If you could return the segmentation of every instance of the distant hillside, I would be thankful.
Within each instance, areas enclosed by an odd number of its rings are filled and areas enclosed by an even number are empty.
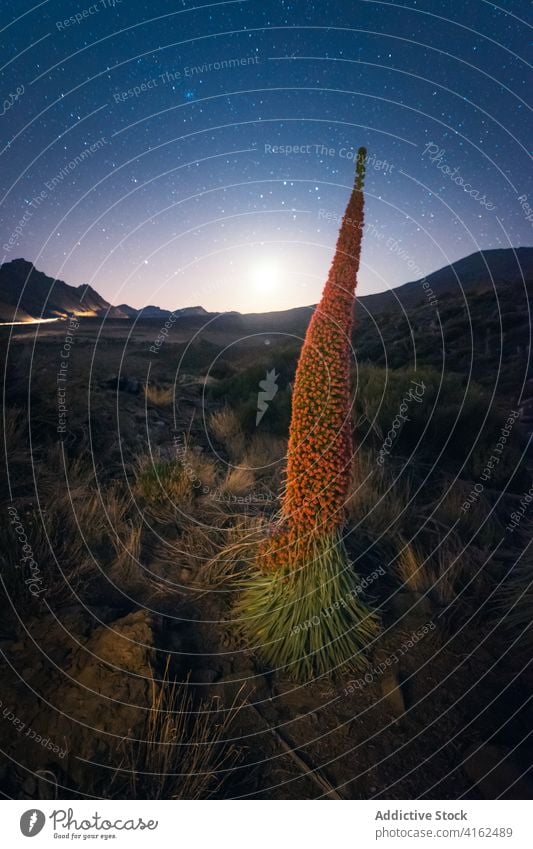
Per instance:
[[[165,320],[172,312],[150,304],[139,310],[124,304],[117,307],[111,305],[89,285],[73,286],[50,277],[35,268],[32,263],[22,259],[16,259],[0,266],[0,322],[30,322],[36,319],[64,318],[71,314],[86,317],[106,316],[116,319],[156,319]],[[201,306],[193,306],[175,310],[173,314],[182,317],[191,317],[207,315],[207,311]]]
[[[35,268],[33,264],[23,259],[16,259],[0,266],[0,322],[27,321],[38,318],[60,318],[72,314],[80,316],[97,316],[110,310],[110,316],[117,318],[126,318],[127,316],[111,305],[88,285],[73,287],[62,281],[51,278]]]
[[[431,300],[438,301],[443,297],[484,291],[510,285],[520,285],[533,280],[533,247],[488,250],[473,254],[434,272],[423,279],[410,282],[391,290],[358,298],[356,306],[358,318],[367,313],[373,315],[393,311],[400,305],[406,310]],[[70,313],[88,317],[108,314],[109,318],[145,320],[166,320],[172,312],[150,304],[138,310],[126,304],[113,307],[88,285],[75,287],[49,277],[24,259],[17,259],[0,266],[0,322],[29,321],[36,318],[64,317]],[[242,315],[236,312],[221,313],[216,328],[229,327],[257,331],[262,329],[298,332],[304,331],[315,305],[311,305],[283,311]],[[172,310],[174,315],[194,323],[210,315],[201,305]],[[14,314],[20,298],[20,306]]]
[[[148,305],[138,310],[126,304],[121,304],[116,308],[130,318],[147,319],[158,319],[160,318],[164,320],[172,314],[176,316],[186,317],[191,316],[208,315],[208,312],[201,306],[188,307],[175,310],[172,312],[153,305]]]
[[[366,296],[360,299],[371,313],[377,313],[394,307],[398,302],[406,308],[428,298],[431,291],[437,300],[444,294],[452,295],[473,290],[477,291],[501,284],[520,283],[523,279],[530,282],[533,278],[533,247],[521,247],[514,249],[495,249],[474,253],[436,271],[419,280],[407,283],[390,291]]]

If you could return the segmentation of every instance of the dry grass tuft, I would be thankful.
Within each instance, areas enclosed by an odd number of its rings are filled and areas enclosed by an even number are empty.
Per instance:
[[[164,407],[173,405],[174,400],[174,386],[165,387],[161,387],[155,384],[146,384],[144,388],[144,393],[148,402],[156,406]]]
[[[459,596],[464,575],[464,555],[456,551],[451,547],[440,547],[434,555],[426,558],[411,544],[405,544],[395,563],[396,571],[404,587],[413,593],[426,594],[438,606],[446,606],[452,604]]]
[[[401,583],[412,592],[423,593],[427,588],[427,576],[424,570],[423,557],[416,550],[414,546],[406,544],[396,560],[396,570]]]
[[[188,514],[191,508],[193,500],[193,484],[190,477],[180,462],[173,459],[153,458],[145,455],[137,460],[134,483],[132,489],[135,498],[141,500],[141,506],[149,517],[163,524],[181,522],[184,516]]]
[[[251,470],[240,467],[229,469],[225,479],[220,488],[221,492],[233,496],[241,496],[246,494],[251,488],[255,482],[254,476]]]
[[[200,493],[210,493],[216,488],[217,472],[215,461],[205,456],[203,452],[187,449],[183,461],[187,475],[191,481],[194,489]]]
[[[120,781],[120,798],[145,799],[182,799],[195,800],[209,798],[219,791],[225,777],[237,760],[238,752],[233,745],[225,743],[225,738],[240,708],[236,701],[229,710],[219,710],[218,700],[200,703],[197,710],[193,710],[193,703],[187,685],[168,681],[168,669],[161,684],[151,681],[151,706],[147,716],[143,740],[124,740],[123,764],[117,771],[114,781]]]
[[[228,407],[224,408],[213,413],[209,420],[209,429],[214,436],[224,447],[230,457],[234,460],[239,460],[243,455],[245,448],[245,440],[243,431],[235,411]]]
[[[520,637],[520,649],[524,648],[529,659],[533,650],[533,629],[532,625],[533,595],[533,566],[531,562],[525,562],[513,566],[495,597],[494,615],[501,624],[504,633],[510,638]]]
[[[368,452],[360,451],[354,460],[352,473],[353,487],[346,504],[348,518],[353,522],[362,524],[367,532],[376,537],[385,534],[393,536],[399,532],[403,524],[411,519],[413,508],[409,506],[410,492],[409,482],[405,480],[398,480],[391,487],[391,475],[375,461],[375,456]]]
[[[224,542],[199,571],[198,579],[201,586],[205,589],[214,589],[229,584],[237,584],[245,573],[250,571],[255,564],[258,544],[264,538],[266,530],[266,519],[261,515],[253,515],[239,514],[231,518],[232,523],[225,531]]]

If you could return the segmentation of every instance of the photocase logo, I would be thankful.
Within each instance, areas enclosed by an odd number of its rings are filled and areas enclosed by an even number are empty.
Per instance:
[[[266,378],[258,382],[260,390],[258,393],[256,423],[256,427],[258,426],[269,406],[269,402],[273,400],[278,390],[278,387],[276,381],[279,376],[274,369],[266,372]]]
[[[44,826],[46,819],[44,813],[37,809],[31,809],[22,814],[20,821],[20,828],[23,835],[27,837],[33,837],[40,833]]]

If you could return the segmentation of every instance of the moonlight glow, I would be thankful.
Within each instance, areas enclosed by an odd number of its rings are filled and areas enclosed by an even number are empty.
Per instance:
[[[265,260],[258,263],[252,270],[252,281],[255,291],[259,293],[268,293],[278,288],[281,280],[281,270],[278,264],[274,261],[269,260]]]

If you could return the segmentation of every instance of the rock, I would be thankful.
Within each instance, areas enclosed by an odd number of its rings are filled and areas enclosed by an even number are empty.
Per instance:
[[[392,711],[395,717],[399,718],[405,714],[405,702],[400,681],[393,671],[390,671],[383,676],[381,683],[381,689],[382,695],[385,699],[386,704]]]
[[[433,607],[429,596],[421,593],[403,590],[396,593],[391,600],[390,609],[391,623],[401,625],[402,629],[410,630],[414,630],[426,623],[432,618]]]
[[[511,799],[533,799],[533,783],[524,776],[524,769],[509,756],[510,750],[504,747],[491,745],[481,745],[477,744],[468,750],[462,764],[464,770],[482,797],[486,799],[495,799],[501,797]]]
[[[212,696],[220,699],[220,703],[228,707],[233,704],[242,704],[248,699],[256,698],[259,692],[259,700],[270,696],[260,678],[247,677],[241,673],[231,673],[218,680],[214,685],[211,691]]]
[[[39,770],[36,774],[38,783],[37,788],[37,798],[42,799],[54,799],[58,798],[59,789],[58,784],[58,779],[56,775],[52,770],[47,769],[45,770]]]
[[[37,788],[37,784],[35,780],[32,776],[27,776],[22,783],[21,788],[23,794],[25,798],[32,799],[36,797]]]
[[[196,671],[194,675],[194,681],[191,683],[206,684],[212,684],[221,676],[218,670],[210,668],[204,668]]]
[[[72,653],[64,675],[46,697],[56,709],[43,717],[44,726],[40,727],[38,717],[33,724],[35,731],[61,750],[58,754],[34,742],[28,744],[28,756],[23,763],[49,768],[55,766],[67,771],[73,782],[85,787],[97,774],[93,766],[88,773],[84,760],[96,763],[112,764],[120,762],[120,740],[126,736],[142,736],[147,707],[151,704],[151,693],[153,645],[153,631],[151,617],[144,611],[136,611],[106,626],[97,628],[83,646]]]
[[[165,632],[165,648],[173,652],[183,652],[184,648],[183,642],[183,638],[176,628],[168,628]]]
[[[136,378],[131,378],[124,374],[119,376],[114,376],[110,379],[106,381],[104,385],[108,388],[120,391],[124,391],[133,394],[138,395],[143,388],[144,384]]]

